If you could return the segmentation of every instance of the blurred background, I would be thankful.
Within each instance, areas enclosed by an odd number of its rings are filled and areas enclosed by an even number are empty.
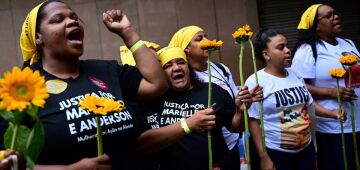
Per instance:
[[[81,59],[94,59],[119,60],[119,46],[123,44],[121,38],[116,35],[109,32],[102,23],[102,12],[111,9],[122,9],[126,14],[142,39],[155,42],[165,47],[174,33],[181,27],[191,25],[198,25],[204,29],[210,39],[219,39],[224,41],[224,46],[212,56],[212,61],[221,62],[228,66],[231,70],[236,84],[239,84],[239,71],[238,65],[239,45],[235,44],[231,34],[239,27],[245,24],[249,24],[254,32],[263,27],[271,27],[279,30],[287,36],[291,50],[293,47],[297,36],[296,28],[303,11],[312,4],[317,3],[326,3],[335,8],[336,12],[340,15],[344,29],[344,37],[353,40],[358,48],[360,44],[360,9],[355,0],[329,0],[325,1],[305,0],[63,0],[78,13],[85,26],[85,51]],[[19,45],[19,38],[23,22],[28,12],[36,5],[43,1],[37,0],[0,0],[0,35],[1,39],[0,44],[0,75],[14,66],[21,66],[23,62]],[[245,50],[245,60],[244,67],[245,77],[249,76],[252,72],[251,55],[248,43]],[[258,64],[261,69],[261,63]]]

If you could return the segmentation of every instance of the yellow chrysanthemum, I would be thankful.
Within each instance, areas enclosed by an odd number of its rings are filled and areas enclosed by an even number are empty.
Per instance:
[[[329,73],[332,77],[337,78],[343,78],[346,72],[344,69],[340,68],[337,68],[329,70]]]
[[[243,41],[247,41],[248,40],[252,37],[253,33],[254,32],[249,31],[251,30],[251,27],[247,24],[237,29],[232,35],[234,39],[236,39],[237,42]]]
[[[120,112],[124,107],[125,106],[123,101],[114,101],[113,99],[109,99],[102,97],[92,96],[88,95],[90,96],[86,96],[85,99],[79,102],[79,106],[83,109],[85,110],[89,110],[91,112],[96,115],[105,115],[110,112]]]
[[[223,45],[223,43],[220,39],[220,41],[216,41],[214,38],[214,40],[210,41],[212,40],[203,40],[198,43],[200,44],[198,44],[201,49],[206,50],[213,49],[213,50],[217,49]]]
[[[40,107],[44,107],[45,101],[49,96],[47,92],[44,76],[40,76],[39,70],[34,72],[29,68],[27,67],[23,70],[21,70],[17,67],[13,67],[12,72],[6,72],[3,78],[0,79],[0,99],[2,100],[0,103],[0,109],[5,109],[9,111],[17,110],[21,112],[22,111],[31,104]]]
[[[342,56],[339,60],[339,62],[344,65],[350,66],[356,64],[358,61],[356,56],[352,54],[348,54],[344,56]]]

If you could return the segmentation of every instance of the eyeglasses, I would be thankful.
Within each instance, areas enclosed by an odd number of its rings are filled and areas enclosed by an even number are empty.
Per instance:
[[[317,19],[320,21],[322,19],[329,19],[327,20],[332,19],[336,16],[334,15],[339,15],[337,14],[333,11],[330,12],[323,16]]]

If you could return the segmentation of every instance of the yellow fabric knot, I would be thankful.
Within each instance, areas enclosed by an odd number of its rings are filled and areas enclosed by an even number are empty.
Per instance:
[[[307,9],[302,15],[301,19],[298,25],[297,29],[303,29],[307,30],[311,28],[312,28],[317,11],[317,9],[323,4],[315,4],[313,5],[308,8]]]
[[[24,22],[22,27],[22,31],[20,37],[20,43],[21,51],[23,56],[23,60],[26,61],[30,60],[30,65],[39,60],[39,56],[37,56],[37,51],[35,39],[36,24],[37,14],[38,16],[38,11],[41,6],[45,1],[44,1],[32,9],[28,14]]]
[[[175,47],[173,46],[179,47],[184,50],[188,45],[191,41],[192,39],[198,32],[203,31],[203,29],[197,26],[191,25],[193,26],[190,26],[184,27],[179,30],[175,33],[171,39],[169,45],[167,46],[171,47]]]

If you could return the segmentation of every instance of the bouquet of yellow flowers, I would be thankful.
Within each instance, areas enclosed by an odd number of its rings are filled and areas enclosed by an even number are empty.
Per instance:
[[[9,126],[4,135],[4,144],[5,148],[18,151],[24,155],[27,161],[27,166],[31,170],[42,148],[44,141],[44,131],[38,115],[38,107],[44,107],[45,101],[49,96],[47,92],[45,81],[44,77],[40,76],[39,70],[34,72],[29,68],[27,67],[21,71],[18,67],[14,67],[11,72],[6,72],[3,78],[0,78],[0,114],[2,118],[9,122]],[[30,126],[23,125],[24,121],[27,121]]]
[[[212,90],[211,83],[211,61],[211,53],[216,50],[220,48],[223,44],[224,43],[220,40],[221,41],[211,40],[213,41],[207,40],[201,40],[198,45],[201,49],[209,51],[208,52],[208,59],[207,63],[208,77],[208,107],[211,107]],[[211,136],[211,132],[209,130],[208,132],[208,143],[209,161],[209,169],[212,170],[213,165],[212,152]]]
[[[89,95],[85,97],[85,99],[80,101],[79,104],[80,108],[90,111],[94,115],[96,120],[97,136],[97,140],[98,156],[102,155],[103,154],[102,143],[102,132],[100,122],[100,116],[104,116],[111,112],[120,112],[125,106],[123,101],[115,101],[112,99],[108,99],[103,97],[91,96]]]

